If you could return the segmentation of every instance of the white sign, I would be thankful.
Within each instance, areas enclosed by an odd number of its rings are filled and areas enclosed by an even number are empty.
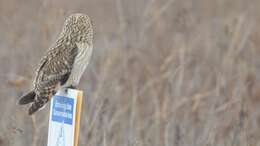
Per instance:
[[[49,123],[48,142],[48,146],[75,146],[75,141],[79,140],[78,139],[78,132],[76,127],[79,127],[79,120],[80,106],[77,104],[81,104],[82,92],[78,90],[68,89],[67,95],[64,91],[60,91],[52,97],[51,102],[50,112]],[[77,141],[76,144],[77,146]]]

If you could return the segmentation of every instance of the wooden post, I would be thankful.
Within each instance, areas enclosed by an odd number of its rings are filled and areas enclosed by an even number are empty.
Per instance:
[[[83,92],[79,90],[70,89],[69,88],[67,92],[63,91],[59,91],[52,97],[51,102],[49,121],[48,143],[48,146],[78,146],[78,141],[80,122],[80,118],[82,99]]]
[[[77,97],[76,114],[75,129],[74,142],[74,146],[78,146],[79,129],[80,125],[81,109],[82,102],[83,92],[81,91],[79,91]]]

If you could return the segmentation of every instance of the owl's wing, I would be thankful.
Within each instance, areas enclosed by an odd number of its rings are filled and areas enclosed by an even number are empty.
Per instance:
[[[40,86],[44,87],[55,84],[60,81],[61,85],[64,84],[67,80],[71,72],[76,55],[78,50],[77,47],[73,47],[75,48],[69,49],[56,48],[49,51],[47,55],[41,62],[37,72],[38,76],[36,78],[36,84],[40,85]]]

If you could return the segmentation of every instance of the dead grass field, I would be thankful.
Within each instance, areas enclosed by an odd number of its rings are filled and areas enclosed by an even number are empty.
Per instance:
[[[84,98],[79,141],[79,146],[255,146],[260,145],[260,33],[259,25],[260,19],[260,1],[232,0],[127,0],[77,0],[73,1],[67,0],[44,0],[40,1],[32,0],[0,0],[0,79],[1,83],[0,92],[0,146],[42,146],[47,144],[48,120],[49,109],[46,108],[33,117],[27,116],[27,108],[16,105],[19,96],[30,89],[35,68],[40,58],[55,39],[61,28],[65,17],[74,12],[80,12],[88,14],[93,20],[95,27],[94,55],[80,85],[80,89],[84,90]]]

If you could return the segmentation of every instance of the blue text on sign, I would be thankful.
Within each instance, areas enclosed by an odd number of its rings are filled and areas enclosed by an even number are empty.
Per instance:
[[[72,125],[73,117],[74,101],[74,99],[63,96],[54,96],[53,98],[53,102],[52,117],[52,121],[61,122],[59,123],[64,123]]]

